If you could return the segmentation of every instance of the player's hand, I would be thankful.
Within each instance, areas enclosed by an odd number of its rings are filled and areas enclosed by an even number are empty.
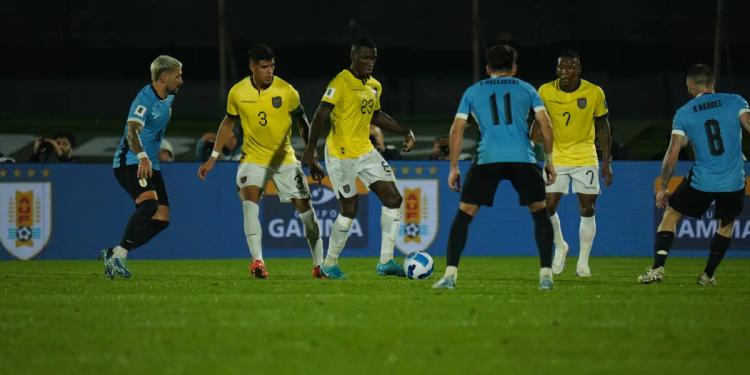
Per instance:
[[[448,179],[448,183],[449,187],[452,191],[459,192],[461,191],[461,178],[460,171],[457,169],[451,169],[449,173]]]
[[[143,179],[147,180],[151,179],[153,173],[151,161],[146,157],[144,157],[139,159],[137,174],[138,180]]]
[[[601,178],[603,178],[606,187],[609,187],[611,185],[613,177],[613,171],[612,173],[611,163],[607,162],[603,162],[601,166]]]
[[[208,160],[200,165],[197,174],[199,179],[203,181],[205,180],[208,174],[213,168],[215,165],[215,159],[211,158],[208,159]]]
[[[546,176],[546,185],[552,185],[556,180],[557,174],[554,167],[553,163],[548,161],[544,166],[544,172]]]
[[[325,173],[321,165],[317,160],[314,149],[307,149],[302,158],[302,162],[305,166],[309,168],[311,177],[319,183],[325,177]]]
[[[666,188],[659,188],[661,189],[657,192],[656,199],[656,205],[657,207],[662,209],[667,207],[669,198],[671,194]]]
[[[403,144],[402,151],[407,152],[409,152],[414,146],[416,140],[414,135],[412,131],[408,131],[410,132],[405,136]]]

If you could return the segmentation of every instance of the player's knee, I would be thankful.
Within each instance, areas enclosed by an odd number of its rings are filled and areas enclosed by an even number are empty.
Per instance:
[[[529,210],[532,212],[532,215],[538,212],[543,212],[549,216],[549,214],[547,210],[546,202],[544,201],[536,201],[538,202],[533,202],[528,205]]]
[[[159,205],[157,200],[153,199],[148,199],[150,200],[145,200],[141,202],[137,205],[137,211],[138,215],[142,217],[145,221],[151,218],[158,212]]]
[[[719,228],[717,229],[717,233],[722,236],[725,237],[731,237],[734,225],[734,220],[733,218],[731,219],[721,219]]]
[[[170,223],[168,220],[153,220],[154,225],[157,230],[157,233],[162,231],[169,227]]]
[[[589,205],[587,206],[583,206],[579,207],[580,215],[580,216],[585,217],[590,217],[594,216],[595,211],[593,205]]]
[[[657,230],[657,231],[661,232],[665,231],[670,232],[675,232],[677,223],[682,215],[670,207],[667,207]]]
[[[399,194],[394,195],[396,196],[391,196],[384,199],[383,204],[385,207],[389,208],[396,209],[400,208],[403,200],[401,195]]]
[[[352,219],[356,216],[357,211],[356,206],[354,207],[343,207],[340,212],[340,215]]]

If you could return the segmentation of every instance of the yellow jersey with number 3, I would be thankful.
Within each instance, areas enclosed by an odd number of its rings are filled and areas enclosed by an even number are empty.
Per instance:
[[[590,166],[598,164],[595,142],[595,126],[594,119],[608,114],[605,96],[603,91],[600,87],[583,79],[577,90],[570,92],[562,91],[559,87],[559,79],[540,86],[538,91],[551,119],[554,136],[553,159],[556,166]]]
[[[278,77],[274,77],[271,85],[266,90],[259,90],[253,84],[249,76],[231,87],[228,97],[226,113],[232,116],[240,116],[243,132],[242,157],[241,162],[254,163],[274,168],[283,165],[297,162],[290,140],[292,124],[292,114],[297,111],[302,111],[299,94],[291,85]]]
[[[336,76],[329,84],[322,98],[322,102],[333,106],[330,117],[332,126],[326,140],[327,151],[330,155],[340,159],[349,159],[356,158],[370,152],[374,149],[369,139],[369,128],[374,112],[380,110],[380,98],[382,91],[382,86],[373,76],[365,80],[357,79],[347,68]]]

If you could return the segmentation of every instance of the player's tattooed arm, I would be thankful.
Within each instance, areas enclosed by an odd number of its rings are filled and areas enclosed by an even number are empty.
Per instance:
[[[677,162],[680,150],[683,146],[685,137],[682,135],[673,133],[671,136],[670,143],[662,163],[660,188],[656,196],[656,204],[658,208],[663,208],[667,207],[669,195],[668,186],[675,169]]]
[[[372,123],[382,129],[402,135],[405,137],[402,150],[407,152],[411,150],[415,143],[415,138],[411,129],[404,125],[398,122],[386,113],[380,110],[378,110],[373,114]]]
[[[143,125],[139,123],[130,121],[128,123],[128,129],[126,138],[130,149],[132,152],[137,154],[144,151],[140,138],[140,133],[143,129]]]
[[[605,182],[605,186],[609,186],[611,184],[613,176],[611,168],[611,158],[612,160],[611,151],[611,131],[607,115],[599,117],[595,117],[595,126],[602,157],[601,168],[601,174]]]

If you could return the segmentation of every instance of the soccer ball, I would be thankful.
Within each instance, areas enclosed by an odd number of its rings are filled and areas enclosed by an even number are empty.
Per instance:
[[[30,227],[26,226],[22,226],[17,229],[16,234],[16,238],[19,240],[24,241],[28,241],[32,239],[32,231]]]
[[[434,269],[434,263],[432,258],[427,252],[413,252],[406,257],[404,263],[404,270],[408,278],[413,279],[424,279],[429,277],[432,273]]]

